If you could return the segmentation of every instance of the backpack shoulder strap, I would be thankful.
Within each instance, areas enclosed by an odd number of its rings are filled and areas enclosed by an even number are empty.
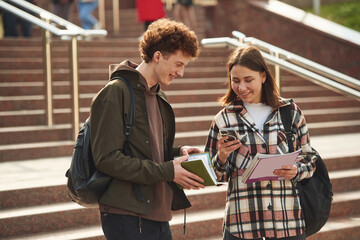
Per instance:
[[[128,89],[130,97],[130,101],[129,120],[125,128],[125,141],[123,146],[125,155],[129,156],[133,156],[129,145],[129,138],[131,134],[131,128],[134,121],[135,113],[135,102],[134,97],[133,90],[130,84],[125,78],[120,76],[118,76],[111,78],[110,81],[118,79],[125,83]],[[140,202],[144,202],[144,197],[143,197],[140,185],[134,183],[133,185],[137,200]]]
[[[112,78],[111,77],[110,81],[116,80],[117,79],[123,81],[126,85],[128,89],[130,97],[130,102],[129,121],[126,125],[125,131],[126,141],[127,142],[128,142],[130,134],[131,134],[131,127],[134,121],[135,111],[135,103],[133,91],[131,86],[129,82],[124,78],[120,76],[117,76]]]
[[[291,104],[290,104],[280,108],[280,113],[281,119],[285,129],[289,148],[289,152],[293,152],[294,151],[293,142],[293,134],[291,129],[292,121],[291,108]]]

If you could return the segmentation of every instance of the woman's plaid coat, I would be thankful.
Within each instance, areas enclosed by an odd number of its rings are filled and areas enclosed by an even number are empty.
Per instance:
[[[288,152],[288,146],[284,127],[282,123],[278,107],[273,109],[264,124],[262,134],[256,127],[254,122],[241,101],[234,102],[220,111],[214,118],[210,128],[205,150],[209,152],[215,169],[221,181],[229,181],[228,187],[225,211],[224,226],[230,233],[239,238],[248,239],[255,239],[263,237],[279,238],[303,234],[305,227],[298,194],[293,186],[298,181],[312,176],[315,165],[316,157],[310,145],[310,138],[304,115],[296,104],[289,100],[281,98],[279,107],[291,104],[293,118],[292,122],[294,149],[296,150],[301,148],[302,152],[297,162],[298,170],[296,177],[292,180],[272,181],[264,181],[248,184],[241,183],[241,169],[246,169],[249,163],[257,153],[279,154]],[[231,127],[236,129],[240,136],[247,135],[246,143],[229,156],[224,166],[217,157],[217,143],[219,136],[219,129]]]

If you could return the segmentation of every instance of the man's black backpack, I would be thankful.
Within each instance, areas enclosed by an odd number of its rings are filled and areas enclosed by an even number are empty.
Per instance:
[[[316,169],[312,177],[298,182],[296,187],[299,192],[301,208],[302,208],[304,216],[306,229],[306,236],[312,235],[319,231],[326,223],[329,217],[331,206],[333,193],[331,184],[326,166],[323,160],[315,149],[311,149],[316,152],[317,157],[316,164]],[[292,120],[291,109],[291,105],[289,105],[284,107],[280,108],[280,112],[283,124],[285,128],[290,152],[294,152],[291,126]]]
[[[90,127],[89,123],[90,119],[88,118],[83,126],[80,130],[75,144],[70,167],[65,174],[68,179],[67,182],[67,186],[68,194],[71,200],[83,206],[90,207],[97,205],[100,198],[107,189],[112,179],[112,178],[96,169],[92,154],[90,142]],[[110,80],[118,79],[121,80],[126,84],[129,91],[131,105],[129,115],[129,121],[126,126],[125,131],[126,140],[125,138],[124,149],[125,155],[131,156],[131,151],[129,147],[129,138],[131,131],[131,127],[134,119],[135,105],[132,89],[127,80],[120,77],[116,77]]]

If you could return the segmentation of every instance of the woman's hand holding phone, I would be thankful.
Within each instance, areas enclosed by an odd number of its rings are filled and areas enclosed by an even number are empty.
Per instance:
[[[231,152],[232,152],[241,147],[246,141],[246,136],[243,136],[240,141],[238,134],[235,129],[231,128],[225,128],[220,130],[220,135],[222,136],[218,139],[217,148],[218,152],[218,156],[220,160],[224,165],[226,161]]]

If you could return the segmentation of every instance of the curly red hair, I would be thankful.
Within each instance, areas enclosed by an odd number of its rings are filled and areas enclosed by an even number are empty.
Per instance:
[[[180,50],[186,55],[193,59],[197,58],[200,52],[199,45],[197,38],[194,32],[190,30],[187,26],[182,23],[172,20],[166,18],[162,18],[150,24],[146,32],[144,33],[143,38],[140,42],[139,46],[142,59],[147,63],[150,62],[155,52],[158,51],[165,55],[174,53],[178,50]]]

